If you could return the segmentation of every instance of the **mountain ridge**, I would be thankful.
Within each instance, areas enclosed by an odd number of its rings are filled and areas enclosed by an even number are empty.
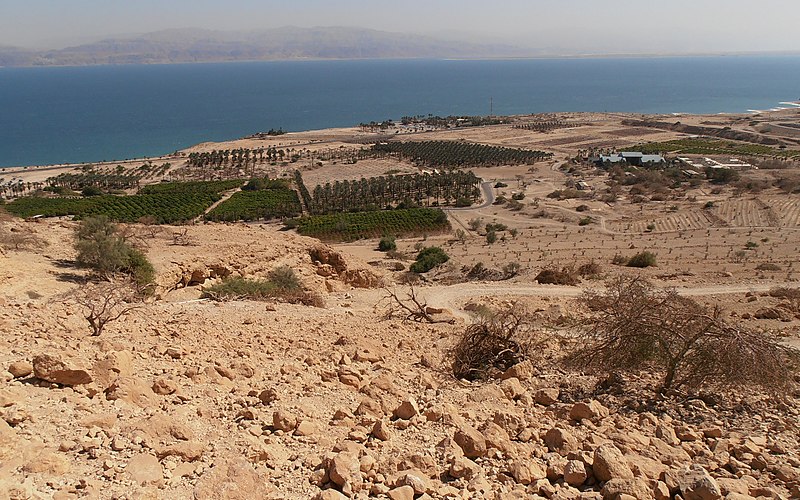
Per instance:
[[[53,50],[31,50],[18,47],[0,46],[0,66],[68,66],[218,62],[313,59],[487,58],[535,56],[538,51],[497,43],[484,44],[442,39],[434,37],[347,27],[326,27],[304,28],[287,26],[273,29],[237,32],[202,29],[169,29],[128,37],[112,37],[91,43]]]

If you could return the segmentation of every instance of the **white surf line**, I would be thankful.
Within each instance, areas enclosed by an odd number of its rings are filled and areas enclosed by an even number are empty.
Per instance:
[[[800,102],[781,102],[778,104],[787,105],[788,105],[796,107],[800,107]]]

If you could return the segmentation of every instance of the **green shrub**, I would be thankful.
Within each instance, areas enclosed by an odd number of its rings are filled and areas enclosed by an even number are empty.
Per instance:
[[[280,266],[271,272],[267,280],[249,279],[241,277],[230,277],[209,287],[203,289],[203,297],[221,301],[226,300],[279,300],[287,303],[308,305],[318,307],[324,306],[322,300],[317,294],[303,290],[301,283],[292,269],[287,266]]]
[[[496,230],[489,230],[486,234],[486,240],[488,244],[494,244],[497,240],[497,235],[495,231]]]
[[[592,217],[584,217],[579,220],[579,226],[585,226],[590,224],[594,221]]]
[[[379,242],[378,247],[379,251],[385,252],[397,250],[397,245],[394,236],[384,236]]]
[[[425,273],[449,260],[449,256],[439,247],[426,247],[420,251],[414,263],[410,266],[410,270],[415,273]]]
[[[155,278],[155,269],[142,251],[131,246],[118,232],[116,226],[105,215],[88,217],[82,221],[76,233],[75,248],[77,252],[76,261],[80,264],[91,268],[99,274],[106,277],[116,273],[123,273],[129,275],[138,287],[143,289],[153,282]]]
[[[628,260],[626,265],[629,267],[644,268],[654,266],[656,266],[656,256],[654,253],[647,251],[643,251],[635,255]]]

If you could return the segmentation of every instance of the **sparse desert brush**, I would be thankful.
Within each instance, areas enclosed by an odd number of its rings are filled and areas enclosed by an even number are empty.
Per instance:
[[[759,386],[766,391],[779,393],[793,384],[793,377],[800,360],[800,352],[782,344],[770,335],[727,323],[719,309],[708,309],[692,299],[680,296],[674,289],[658,289],[643,278],[621,276],[607,282],[605,292],[585,292],[581,302],[591,313],[582,332],[582,345],[567,357],[569,366],[601,373],[650,371],[662,375],[659,391],[713,387]]]
[[[542,270],[535,278],[535,281],[541,284],[546,284],[567,285],[572,286],[577,285],[580,281],[578,271],[571,265],[560,267],[562,268],[552,265]]]
[[[773,263],[761,263],[756,266],[756,270],[765,271],[780,271],[781,269],[782,268],[778,265]]]
[[[625,265],[628,267],[643,268],[656,266],[656,255],[652,252],[648,251],[644,251],[636,254],[629,259],[627,261]]]
[[[602,273],[602,266],[598,263],[593,260],[589,262],[581,265],[577,270],[578,275],[582,277],[588,277],[597,276]]]
[[[324,307],[324,303],[318,294],[304,290],[299,280],[293,270],[287,266],[280,266],[271,272],[268,279],[263,280],[240,277],[230,277],[203,289],[203,297],[209,298],[220,301],[241,300],[276,300],[289,303],[307,305],[317,307]]]
[[[507,308],[499,311],[484,310],[477,323],[470,324],[460,335],[455,345],[448,353],[447,357],[453,375],[458,379],[483,380],[493,378],[512,366],[527,359],[534,346],[541,340],[536,334],[528,320],[530,316],[522,306],[515,304]]]

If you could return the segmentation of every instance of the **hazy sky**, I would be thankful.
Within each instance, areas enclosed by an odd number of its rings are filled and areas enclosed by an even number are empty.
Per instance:
[[[122,34],[134,34],[170,28],[196,27],[223,30],[245,30],[286,26],[357,26],[382,30],[468,37],[477,42],[504,40],[539,48],[573,52],[651,52],[800,51],[800,0],[394,0],[74,0],[0,0],[0,44],[40,48],[55,48]]]

